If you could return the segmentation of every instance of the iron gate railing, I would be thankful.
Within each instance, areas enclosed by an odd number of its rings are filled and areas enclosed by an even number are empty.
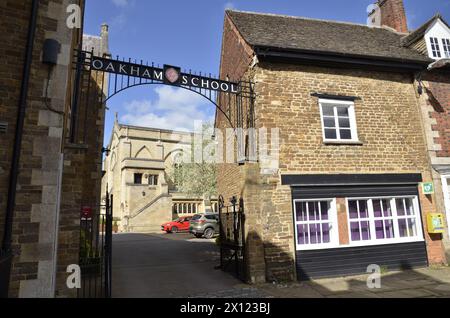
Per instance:
[[[105,202],[105,205],[101,205],[99,211],[94,211],[87,207],[82,208],[80,224],[80,258],[79,262],[81,270],[81,287],[78,291],[78,298],[111,298],[112,264],[112,247],[113,197],[107,194]]]
[[[247,282],[246,258],[245,247],[245,222],[244,203],[242,198],[238,201],[236,197],[231,198],[229,205],[225,205],[223,197],[219,196],[219,214],[220,236],[220,266],[223,271],[231,273],[244,282]]]

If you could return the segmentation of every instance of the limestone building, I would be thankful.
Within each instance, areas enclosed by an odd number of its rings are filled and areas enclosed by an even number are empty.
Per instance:
[[[190,133],[132,126],[120,124],[116,119],[104,163],[104,173],[102,183],[102,196],[104,200],[106,191],[113,195],[113,212],[115,220],[119,226],[119,230],[125,232],[160,232],[161,224],[179,217],[212,210],[217,211],[217,201],[208,202],[200,197],[193,197],[178,191],[171,176],[173,170],[179,162],[178,158],[189,151],[192,143],[192,134]]]
[[[391,269],[401,269],[446,263],[442,235],[428,231],[428,215],[440,211],[435,194],[424,194],[422,182],[433,182],[433,172],[427,153],[427,144],[419,109],[418,88],[414,79],[434,61],[430,57],[404,45],[404,40],[409,34],[406,29],[406,17],[402,0],[379,0],[377,4],[377,16],[371,26],[288,16],[234,11],[226,11],[222,49],[221,76],[228,76],[234,81],[245,79],[255,83],[255,128],[279,129],[279,149],[267,144],[268,150],[280,153],[277,168],[267,170],[260,162],[247,161],[245,165],[222,164],[218,173],[218,192],[226,198],[233,196],[242,197],[245,206],[247,271],[251,282],[305,279],[363,273],[371,263]],[[227,120],[217,111],[216,122],[219,128],[227,127]]]

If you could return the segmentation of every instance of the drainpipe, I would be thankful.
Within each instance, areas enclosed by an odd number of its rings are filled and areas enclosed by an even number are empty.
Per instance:
[[[0,255],[0,297],[8,297],[9,279],[12,262],[12,253],[11,248],[13,223],[19,167],[22,142],[22,138],[27,102],[30,75],[32,62],[32,58],[37,20],[39,5],[39,0],[32,0],[32,6],[27,38],[26,51],[20,95],[13,151],[9,182],[4,234]]]

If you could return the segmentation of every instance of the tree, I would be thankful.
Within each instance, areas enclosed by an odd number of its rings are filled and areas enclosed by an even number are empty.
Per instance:
[[[216,163],[212,162],[209,160],[203,160],[200,162],[195,162],[194,157],[194,140],[191,141],[191,149],[187,149],[184,155],[180,154],[174,158],[174,165],[169,171],[169,176],[178,190],[192,197],[202,197],[209,200],[213,197],[217,195],[216,166]],[[213,125],[210,123],[205,123],[202,128],[202,132],[203,136],[202,141],[202,153],[204,149],[210,149],[210,152],[206,154],[213,158],[216,152],[215,147],[215,142],[211,137],[213,134]],[[191,160],[186,160],[186,156]]]

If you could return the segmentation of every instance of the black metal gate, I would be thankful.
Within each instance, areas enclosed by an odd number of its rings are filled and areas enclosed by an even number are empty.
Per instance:
[[[93,210],[90,206],[85,206],[81,208],[80,231],[80,258],[79,262],[81,270],[81,287],[78,291],[78,298],[111,298],[112,266],[112,248],[113,196],[106,193],[105,204],[100,206],[99,210]]]
[[[223,197],[219,196],[219,213],[220,235],[220,266],[223,271],[228,272],[232,274],[244,282],[247,282],[246,258],[245,247],[245,222],[244,203],[242,198],[238,201],[236,197],[231,198],[229,205],[225,205]]]

